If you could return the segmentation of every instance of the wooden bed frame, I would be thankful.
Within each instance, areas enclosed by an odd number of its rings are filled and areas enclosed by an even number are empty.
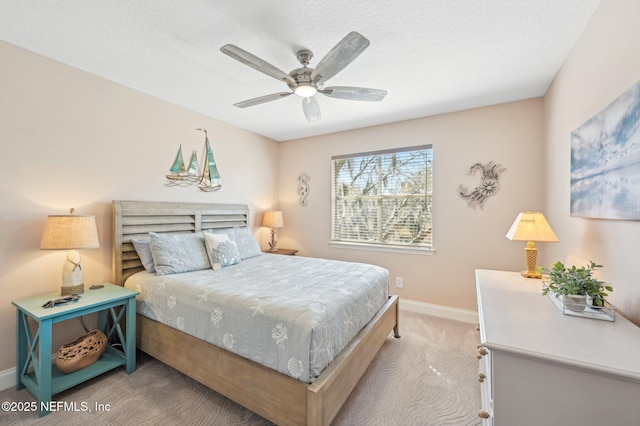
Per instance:
[[[265,418],[279,425],[329,425],[392,330],[395,337],[399,337],[398,318],[398,296],[392,296],[369,323],[353,339],[312,384],[307,384],[140,315],[137,316],[137,345],[139,349]],[[144,269],[130,239],[145,236],[149,232],[196,232],[207,229],[248,226],[249,206],[237,204],[181,203],[115,200],[113,204],[113,282],[121,286],[129,276]]]

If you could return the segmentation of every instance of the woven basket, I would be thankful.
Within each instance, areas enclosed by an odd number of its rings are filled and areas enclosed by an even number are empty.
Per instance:
[[[107,345],[107,339],[104,333],[98,330],[94,330],[82,336],[73,342],[62,346],[57,353],[56,364],[59,370],[65,373],[70,373],[86,367],[97,361],[106,349]]]

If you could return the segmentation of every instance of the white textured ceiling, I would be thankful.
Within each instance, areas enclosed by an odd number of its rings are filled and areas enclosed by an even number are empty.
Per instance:
[[[369,126],[493,104],[542,96],[578,39],[600,0],[330,0],[255,0],[0,0],[0,39],[124,85],[279,141]],[[285,84],[246,66],[219,52],[221,45],[233,43],[287,72],[300,67],[295,53],[302,48],[314,51],[311,68],[348,32],[356,30],[371,41],[369,48],[344,70],[330,80],[330,85],[370,87],[389,91],[383,102],[359,102],[336,99],[317,94],[323,119],[312,123],[306,122],[299,97],[294,96],[244,109],[232,107],[235,102],[288,90]]]

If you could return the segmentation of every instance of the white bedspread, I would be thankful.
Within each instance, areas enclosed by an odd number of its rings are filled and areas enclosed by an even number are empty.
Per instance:
[[[144,271],[131,276],[124,285],[138,291],[138,313],[305,382],[312,382],[358,332],[387,301],[389,292],[389,271],[378,266],[295,256],[261,255],[216,271],[210,269],[180,274],[160,276]]]

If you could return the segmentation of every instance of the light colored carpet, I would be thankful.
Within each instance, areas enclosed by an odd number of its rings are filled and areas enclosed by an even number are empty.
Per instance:
[[[468,426],[481,424],[477,414],[480,407],[477,352],[479,338],[475,325],[402,311],[400,321],[401,339],[389,337],[337,416],[333,425],[364,426],[410,425],[433,426]],[[121,367],[53,397],[57,400],[76,405],[80,411],[84,402],[92,412],[58,411],[40,419],[32,412],[13,413],[0,411],[0,424],[5,425],[130,425],[271,425],[269,422],[145,354],[139,353],[137,370],[128,376]],[[0,393],[0,401],[31,402],[35,399],[27,390],[8,389]],[[109,411],[95,411],[95,404],[109,405]]]

